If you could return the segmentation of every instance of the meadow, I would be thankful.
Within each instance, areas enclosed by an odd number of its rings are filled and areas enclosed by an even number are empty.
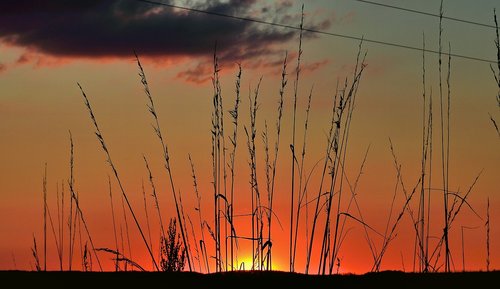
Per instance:
[[[314,85],[304,88],[303,78],[304,37],[311,32],[304,28],[304,12],[298,27],[296,51],[283,54],[273,95],[261,90],[264,75],[244,87],[245,67],[239,64],[231,71],[232,87],[224,87],[222,78],[227,76],[220,64],[217,43],[214,47],[210,77],[212,85],[210,118],[200,121],[210,125],[209,131],[188,131],[185,135],[206,134],[211,147],[197,147],[193,155],[203,157],[178,156],[170,144],[180,140],[170,138],[168,125],[183,126],[165,115],[145,64],[139,51],[132,54],[143,96],[143,113],[147,115],[151,126],[143,129],[151,133],[157,149],[154,155],[145,153],[140,156],[143,174],[140,189],[130,186],[130,175],[114,152],[128,149],[126,143],[109,142],[100,111],[94,104],[94,95],[83,82],[76,84],[95,142],[89,144],[101,153],[108,168],[106,189],[98,188],[109,204],[106,218],[99,221],[107,227],[106,240],[93,232],[92,207],[78,187],[78,162],[80,145],[69,130],[65,156],[67,160],[66,177],[53,188],[48,177],[50,171],[45,163],[41,188],[43,229],[33,228],[32,245],[32,271],[51,271],[45,273],[16,271],[0,272],[2,279],[47,282],[56,278],[70,278],[84,283],[97,280],[119,286],[168,279],[189,286],[243,284],[293,284],[363,288],[369,285],[417,288],[430,285],[462,287],[498,280],[498,268],[490,267],[491,259],[500,257],[490,254],[495,237],[489,232],[499,224],[490,208],[490,200],[474,200],[476,184],[481,181],[482,171],[471,177],[466,187],[456,188],[452,182],[454,169],[453,139],[458,130],[454,124],[453,54],[450,46],[442,42],[442,6],[439,27],[439,49],[437,55],[426,50],[426,37],[422,37],[421,87],[415,87],[421,97],[420,106],[412,108],[421,115],[417,130],[406,132],[416,135],[419,159],[419,166],[404,167],[397,142],[388,136],[385,149],[390,159],[390,169],[379,172],[392,180],[393,190],[389,199],[377,199],[382,224],[374,225],[373,215],[365,212],[362,192],[376,176],[364,176],[370,161],[370,143],[363,149],[353,149],[352,135],[356,128],[358,100],[370,92],[363,87],[371,55],[360,40],[348,71],[332,85],[333,92],[328,104],[328,119],[316,129],[310,125],[318,124],[314,102],[317,94]],[[492,96],[498,107],[491,107],[489,129],[500,137],[500,50],[498,24],[495,14],[497,63],[490,66],[497,94]],[[484,272],[457,273],[467,270],[466,254],[470,251],[484,251]],[[367,274],[351,275],[345,264],[356,264],[356,254],[369,255]],[[401,264],[385,267],[386,254],[401,255]],[[179,162],[190,169],[182,178],[191,180],[190,187],[179,181]],[[471,244],[466,242],[468,232],[484,235],[484,242]],[[261,109],[273,110],[274,119],[262,119]],[[210,163],[210,170],[200,171],[197,162]],[[405,247],[392,250],[394,242],[402,239]],[[345,251],[355,249],[360,251],[345,259]],[[273,108],[262,108],[261,103],[274,104]],[[486,203],[486,209],[478,209],[478,202]],[[188,108],[195,119],[197,108]],[[468,226],[470,218],[479,226]]]

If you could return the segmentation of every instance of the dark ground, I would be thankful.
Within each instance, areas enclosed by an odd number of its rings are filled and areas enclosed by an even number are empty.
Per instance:
[[[195,288],[270,288],[274,289],[297,288],[313,289],[318,288],[347,288],[351,289],[362,288],[419,288],[423,289],[458,288],[476,289],[483,288],[497,288],[500,283],[500,271],[486,272],[444,273],[407,273],[395,271],[388,271],[377,273],[369,273],[362,275],[332,275],[328,276],[308,275],[275,271],[271,272],[255,271],[218,273],[214,274],[205,274],[184,272],[178,273],[146,272],[42,272],[16,271],[0,271],[0,288],[26,288],[30,286],[41,288],[87,288],[91,289],[107,287],[116,288],[178,288],[182,289]]]

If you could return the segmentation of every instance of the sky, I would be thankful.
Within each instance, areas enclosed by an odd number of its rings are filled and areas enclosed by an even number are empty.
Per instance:
[[[374,262],[369,241],[380,252],[388,222],[391,227],[405,203],[405,191],[409,194],[420,178],[422,156],[423,72],[425,66],[425,95],[433,101],[433,147],[432,164],[431,200],[429,230],[430,250],[434,249],[444,229],[438,54],[409,49],[380,44],[373,41],[396,44],[439,51],[439,18],[353,0],[269,1],[250,0],[178,1],[156,1],[211,12],[207,14],[133,0],[99,1],[19,1],[0,2],[0,270],[32,270],[36,267],[32,252],[34,238],[43,264],[43,177],[47,165],[47,203],[56,232],[47,224],[47,270],[60,269],[54,238],[62,227],[64,269],[68,269],[68,229],[70,161],[70,131],[74,144],[74,187],[95,247],[115,249],[108,180],[110,176],[116,225],[124,245],[118,246],[122,253],[146,268],[152,269],[151,259],[128,210],[122,207],[119,188],[98,141],[77,83],[85,90],[131,205],[143,230],[149,220],[152,240],[159,239],[160,228],[143,156],[147,157],[153,175],[164,225],[176,214],[170,183],[164,164],[161,146],[155,134],[133,51],[139,55],[151,90],[164,139],[168,145],[173,179],[187,218],[192,247],[200,241],[201,231],[189,158],[190,154],[196,170],[203,222],[214,228],[214,202],[211,135],[214,88],[212,84],[214,51],[219,61],[226,145],[234,128],[228,111],[234,107],[236,75],[241,64],[241,98],[236,150],[234,220],[238,236],[251,236],[251,209],[250,160],[245,129],[250,129],[250,100],[261,78],[256,121],[256,146],[257,178],[262,195],[266,197],[265,154],[262,136],[267,124],[270,147],[274,148],[283,61],[287,54],[287,76],[273,206],[272,248],[274,269],[289,270],[290,211],[294,90],[299,43],[299,30],[213,15],[222,14],[299,27],[304,4],[304,28],[333,34],[304,33],[297,90],[296,147],[302,151],[308,94],[312,91],[303,172],[310,177],[306,187],[309,203],[304,201],[300,214],[294,213],[299,222],[295,271],[304,272],[314,210],[314,199],[319,190],[334,95],[347,78],[351,83],[361,37],[365,39],[361,49],[366,64],[356,95],[342,180],[353,184],[358,177],[356,197],[360,210],[347,206],[352,193],[345,184],[340,210],[345,227],[339,252],[340,272],[364,273],[371,270]],[[500,139],[490,118],[500,121],[500,112],[495,98],[499,91],[488,61],[496,61],[495,30],[490,27],[442,19],[442,51],[474,58],[451,57],[449,84],[450,102],[449,201],[471,192],[449,230],[452,270],[486,270],[487,248],[486,216],[488,199],[490,204],[490,269],[500,269],[500,228],[498,221],[500,206]],[[409,211],[405,211],[383,258],[381,270],[415,270],[415,231]],[[497,0],[444,0],[443,9],[445,16],[494,26],[492,10],[500,8]],[[378,2],[439,15],[440,0]],[[237,263],[251,266],[251,241],[240,239]],[[310,272],[317,273],[322,229],[317,230],[312,255]],[[81,227],[72,267],[81,270],[80,244],[90,241]],[[446,100],[448,56],[442,55],[442,89]],[[105,270],[115,270],[109,253],[97,252]],[[209,256],[215,255],[214,243],[206,225],[203,230]],[[63,189],[66,198],[62,218],[57,210]],[[411,212],[418,214],[418,195],[409,202]],[[396,155],[402,182],[398,180],[390,145]],[[436,262],[436,269],[443,270],[443,252]],[[324,228],[324,211],[320,211],[318,228]],[[367,240],[361,218],[370,227]],[[195,260],[195,271],[208,271]],[[146,220],[142,186],[145,192],[148,216]],[[211,272],[216,263],[210,258]],[[152,253],[158,254],[157,244]],[[93,269],[98,269],[94,258]]]

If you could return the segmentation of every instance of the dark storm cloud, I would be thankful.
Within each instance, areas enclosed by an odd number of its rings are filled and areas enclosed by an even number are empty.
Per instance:
[[[297,35],[295,31],[210,15],[173,9],[168,7],[150,4],[134,0],[110,0],[106,1],[90,0],[69,1],[65,0],[5,0],[0,2],[0,42],[27,48],[47,55],[73,57],[129,57],[135,48],[141,55],[152,56],[193,56],[208,55],[213,52],[215,41],[224,60],[240,60],[264,53],[272,53],[275,45],[292,39]],[[207,11],[244,17],[261,10],[262,5],[253,0],[231,0],[223,2],[216,0],[201,4],[194,1],[186,1],[186,5]],[[290,1],[283,1],[281,5],[274,5],[268,13],[269,18],[293,19],[298,22],[298,11],[291,11]],[[279,10],[282,15],[272,15]],[[319,27],[329,22],[323,22]]]

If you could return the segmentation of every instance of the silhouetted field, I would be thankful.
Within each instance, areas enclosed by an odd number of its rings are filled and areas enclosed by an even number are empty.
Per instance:
[[[468,288],[494,286],[500,279],[500,271],[484,272],[438,273],[406,273],[398,271],[387,271],[376,273],[369,273],[362,275],[349,274],[345,275],[309,275],[276,271],[246,271],[206,274],[186,272],[96,272],[56,272],[0,271],[0,280],[5,284],[11,284],[19,288],[23,288],[27,286],[43,286],[48,285],[52,288],[76,286],[80,288],[96,286],[111,286],[116,289],[121,286],[143,288],[157,285],[162,288],[273,288],[277,289],[290,288],[423,288]]]

